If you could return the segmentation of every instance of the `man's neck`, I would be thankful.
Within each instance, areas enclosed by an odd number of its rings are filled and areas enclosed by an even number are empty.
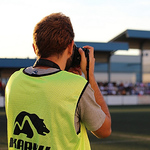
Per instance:
[[[59,66],[61,70],[64,70],[66,65],[65,61],[61,58],[63,57],[59,58],[54,56],[46,58],[41,58],[44,59],[49,60],[55,63]],[[38,66],[38,68],[45,69],[49,68],[49,66]]]

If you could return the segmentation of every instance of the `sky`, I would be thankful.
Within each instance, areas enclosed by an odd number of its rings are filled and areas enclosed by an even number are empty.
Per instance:
[[[0,58],[36,58],[32,46],[32,35],[34,27],[42,18],[52,13],[61,12],[70,17],[74,29],[75,35],[75,41],[100,42],[107,42],[113,38],[127,29],[150,30],[150,0],[0,0]],[[125,54],[138,54],[139,50],[130,50]],[[123,55],[122,51],[119,52]]]

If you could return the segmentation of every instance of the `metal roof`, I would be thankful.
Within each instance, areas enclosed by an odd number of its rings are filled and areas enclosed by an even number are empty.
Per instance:
[[[114,42],[104,43],[88,42],[75,42],[78,47],[82,47],[86,45],[90,45],[90,46],[94,47],[95,50],[95,54],[96,62],[108,62],[109,57],[111,53],[115,52],[115,51],[120,49],[124,50],[128,50],[128,44],[126,43]],[[15,58],[17,59],[13,58],[0,58],[0,68],[18,68],[32,66],[34,64],[35,60],[36,59],[23,59]]]
[[[118,42],[110,42],[106,43],[92,42],[75,42],[77,46],[78,47],[82,47],[86,45],[88,45],[94,47],[94,50],[97,52],[114,52],[118,50],[128,50],[129,46],[128,48],[128,43]]]
[[[118,42],[110,42],[106,43],[92,42],[76,42],[74,43],[78,46],[76,47],[82,47],[88,45],[94,47],[94,50],[95,54],[94,52],[96,62],[100,62],[105,63],[109,61],[110,54],[111,56],[115,51],[120,50],[128,50],[129,48],[128,43]]]
[[[34,64],[35,60],[36,59],[21,59],[15,58],[17,59],[13,58],[12,59],[10,58],[0,58],[0,68],[19,68],[31,66]]]
[[[110,42],[125,42],[129,43],[129,48],[138,49],[142,49],[140,48],[148,50],[150,49],[150,31],[140,30],[134,30],[128,29],[126,30],[120,34],[109,41]]]

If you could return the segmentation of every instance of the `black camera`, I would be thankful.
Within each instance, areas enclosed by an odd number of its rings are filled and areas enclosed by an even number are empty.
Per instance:
[[[68,61],[65,69],[66,70],[68,71],[72,66],[73,68],[76,67],[80,66],[81,58],[81,56],[78,50],[79,50],[79,46],[78,48],[74,43],[73,49],[73,53],[71,57]],[[89,50],[85,48],[82,48],[82,49],[85,53],[85,57],[87,58],[89,54]]]
[[[72,59],[71,67],[76,67],[80,65],[81,60],[81,56],[78,50],[80,48],[78,47],[74,44],[73,48],[73,52]],[[85,48],[83,48],[81,49],[85,52],[85,56],[88,57],[89,53],[89,50]]]
[[[68,59],[65,70],[68,71],[71,67],[74,68],[80,66],[81,58],[81,56],[78,50],[79,50],[79,46],[78,48],[74,43],[73,49],[73,53],[72,56]],[[87,64],[86,68],[87,74],[87,79],[89,82],[89,50],[86,48],[82,48],[83,52],[84,50],[85,56],[87,59]]]

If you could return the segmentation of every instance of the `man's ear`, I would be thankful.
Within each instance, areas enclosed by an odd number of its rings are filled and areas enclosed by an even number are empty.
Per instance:
[[[72,40],[72,41],[68,46],[68,52],[71,56],[73,52],[73,50],[74,40]]]
[[[32,44],[34,51],[34,52],[36,55],[36,51],[34,43]]]

